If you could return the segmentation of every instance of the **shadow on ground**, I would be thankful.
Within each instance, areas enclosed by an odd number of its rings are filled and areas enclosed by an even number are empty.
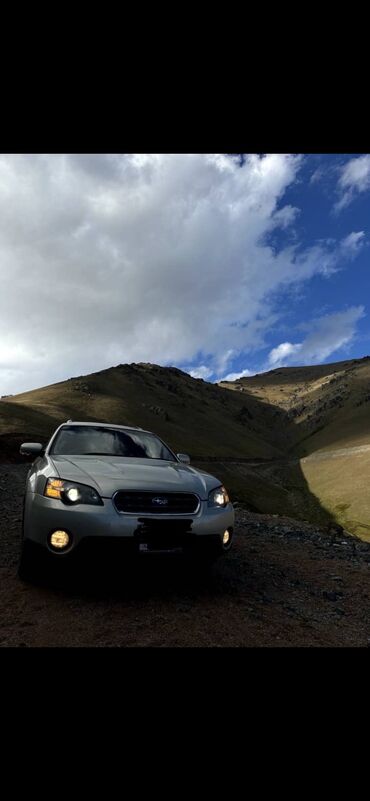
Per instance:
[[[245,571],[232,557],[222,558],[212,565],[192,563],[179,556],[151,555],[142,558],[132,559],[120,564],[112,557],[108,556],[98,561],[84,561],[83,565],[76,561],[74,565],[62,570],[54,566],[47,574],[36,576],[32,585],[62,594],[66,597],[78,595],[87,599],[134,602],[143,601],[169,600],[175,598],[184,599],[201,595],[214,596],[221,596],[237,590],[237,584],[245,582]]]

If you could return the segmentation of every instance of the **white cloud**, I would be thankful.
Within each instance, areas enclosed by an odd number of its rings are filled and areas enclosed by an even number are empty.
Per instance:
[[[323,178],[325,174],[325,171],[323,167],[318,167],[312,174],[310,178],[310,183],[311,185],[317,183],[319,183]]]
[[[224,353],[220,353],[216,355],[213,361],[214,372],[218,374],[218,375],[223,373],[232,360],[234,358],[238,355],[238,351],[231,348]]]
[[[364,306],[350,307],[345,312],[339,312],[322,316],[300,327],[309,331],[308,336],[300,343],[292,343],[286,342],[271,350],[268,359],[268,366],[273,368],[291,364],[311,364],[325,362],[333,353],[351,342],[355,336],[357,323],[364,315]]]
[[[246,377],[256,374],[247,369],[242,370],[244,371],[230,373],[224,377],[219,379],[217,383],[221,381],[234,381],[240,378]]]
[[[354,258],[362,248],[365,243],[364,240],[365,235],[363,230],[359,232],[353,232],[351,233],[341,241],[341,247],[344,253],[349,255]]]
[[[293,245],[276,251],[268,245],[266,237],[276,225],[283,228],[293,223],[297,210],[287,205],[279,210],[285,191],[295,181],[302,159],[293,155],[248,155],[242,168],[238,159],[222,155],[71,155],[2,155],[0,159],[0,341],[7,352],[0,368],[0,393],[20,391],[128,361],[183,365],[199,360],[200,367],[222,374],[234,356],[265,345],[265,338],[278,315],[272,299],[280,288],[302,283],[316,274],[330,275],[344,254],[339,245],[321,243],[303,252]]]
[[[349,205],[357,193],[361,193],[370,190],[370,155],[366,154],[349,160],[346,165],[342,168],[340,177],[338,183],[338,190],[340,198],[333,208],[338,212]]]
[[[297,208],[290,205],[286,205],[274,213],[272,217],[272,226],[284,229],[288,228],[296,219],[300,212],[300,209]]]
[[[207,367],[203,365],[202,365],[190,370],[189,369],[189,374],[194,378],[200,378],[204,380],[207,380],[213,373],[213,371]]]
[[[302,350],[302,344],[293,344],[286,341],[270,351],[269,358],[269,364],[271,367],[280,366],[287,361],[289,361],[296,354]]]

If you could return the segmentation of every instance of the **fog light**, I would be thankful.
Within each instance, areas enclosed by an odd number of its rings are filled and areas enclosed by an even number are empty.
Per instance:
[[[223,536],[222,540],[224,545],[226,545],[229,543],[230,539],[230,534],[228,530],[226,530],[223,535]]]
[[[70,536],[66,531],[60,530],[56,530],[51,534],[50,539],[50,543],[53,548],[60,550],[65,549],[68,545],[70,541]]]

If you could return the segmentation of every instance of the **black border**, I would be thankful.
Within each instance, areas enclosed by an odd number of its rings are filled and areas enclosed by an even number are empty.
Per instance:
[[[366,96],[358,77],[349,85],[350,75],[342,76],[336,63],[333,79],[313,73],[307,79],[297,63],[291,61],[288,73],[282,72],[282,64],[272,68],[263,76],[255,69],[251,71],[247,63],[244,80],[228,75],[228,64],[222,75],[219,68],[209,74],[206,81],[202,73],[189,75],[168,73],[156,80],[156,63],[141,84],[130,75],[108,75],[96,82],[93,69],[83,84],[78,75],[65,77],[47,85],[27,87],[27,78],[13,90],[9,85],[2,106],[4,123],[0,132],[0,153],[144,153],[148,152],[169,153],[366,153],[369,148]],[[178,81],[172,88],[171,77]]]

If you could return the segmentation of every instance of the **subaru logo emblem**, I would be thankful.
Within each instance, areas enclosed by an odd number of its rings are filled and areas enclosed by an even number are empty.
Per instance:
[[[168,500],[165,498],[159,497],[155,497],[153,498],[152,499],[152,504],[159,505],[166,505],[168,504]]]

